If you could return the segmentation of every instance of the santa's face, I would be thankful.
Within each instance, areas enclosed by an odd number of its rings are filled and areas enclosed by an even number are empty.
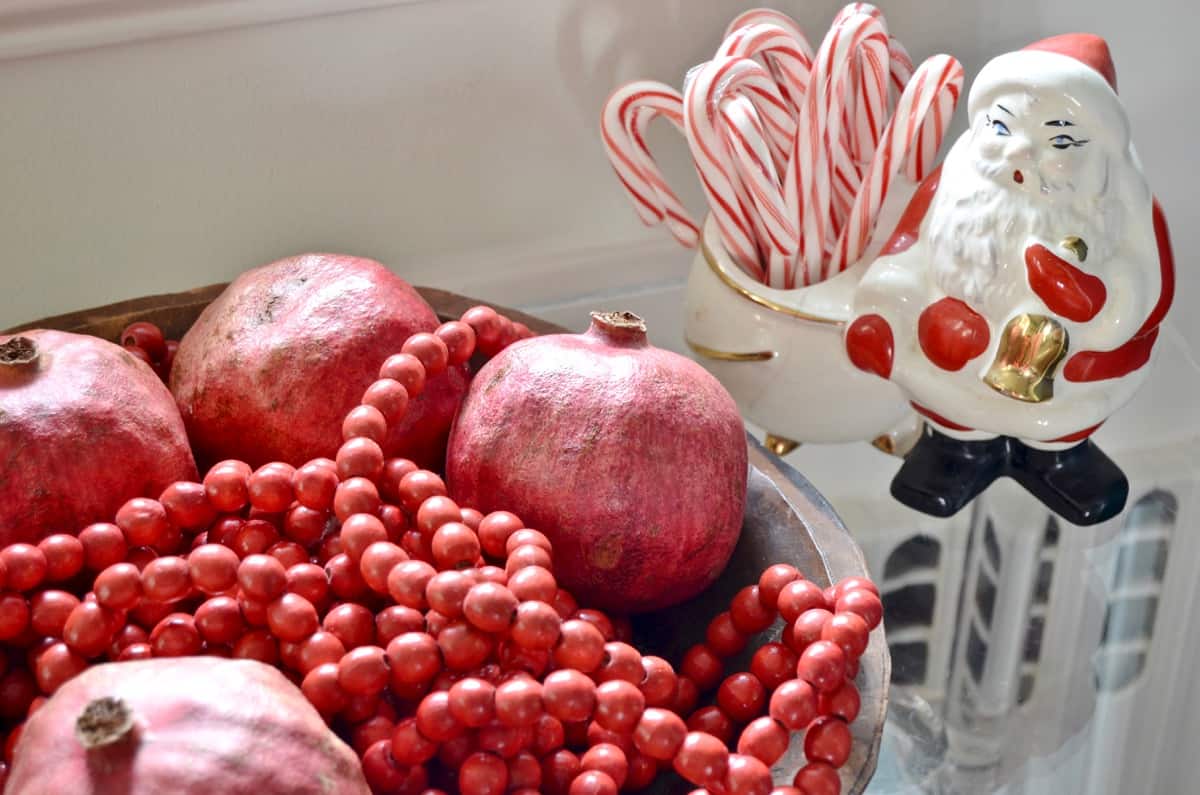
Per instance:
[[[1101,196],[1107,186],[1108,164],[1100,146],[1092,139],[1095,132],[1079,111],[1078,103],[1071,97],[1058,92],[1029,90],[1001,95],[991,105],[977,113],[972,125],[972,147],[977,167],[982,174],[1005,188],[1053,203],[1076,202],[1081,198]]]

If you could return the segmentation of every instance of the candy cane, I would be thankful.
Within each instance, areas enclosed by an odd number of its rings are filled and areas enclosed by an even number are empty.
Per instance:
[[[937,55],[927,60],[919,67],[899,100],[896,110],[885,131],[852,210],[849,221],[843,230],[833,259],[839,272],[858,260],[869,245],[880,211],[894,178],[904,166],[916,181],[923,179],[932,166],[932,157],[927,157],[919,138],[923,135],[933,152],[939,147],[961,92],[964,77],[961,63],[948,55]]]
[[[845,159],[844,154],[831,150],[831,143],[840,141],[844,93],[849,67],[849,54],[860,47],[887,48],[886,34],[878,18],[863,14],[848,17],[826,36],[814,60],[813,74],[805,99],[805,115],[797,129],[796,144],[787,174],[788,189],[794,192],[792,207],[800,212],[798,225],[801,230],[801,260],[805,284],[828,276],[825,254],[834,241],[831,205],[835,162],[840,168]]]
[[[729,24],[722,37],[727,39],[738,29],[757,24],[768,24],[775,25],[784,29],[796,40],[803,42],[810,59],[812,51],[803,30],[795,20],[782,12],[768,8],[756,8],[745,11],[734,18]]]
[[[711,61],[690,70],[685,80],[684,103],[685,132],[700,180],[710,206],[713,217],[728,253],[739,266],[762,281],[765,275],[759,254],[758,238],[751,200],[735,176],[723,135],[714,120],[715,104],[710,105],[710,98],[716,86],[726,75],[737,59],[726,59],[720,62]]]
[[[798,117],[808,81],[812,57],[812,50],[807,40],[798,28],[791,28],[772,22],[755,22],[729,31],[716,57],[745,57],[762,56],[794,118]]]
[[[873,155],[888,115],[888,101],[889,52],[884,38],[873,35],[861,41],[857,47],[846,54],[849,62],[846,82],[835,94],[843,100],[839,138],[828,143],[833,159],[833,199],[831,211],[831,236],[826,238],[827,254],[843,225],[859,189],[863,173]],[[850,16],[840,24],[845,25],[863,17]],[[882,17],[874,17],[886,34]]]
[[[683,100],[678,91],[664,84],[650,81],[636,81],[621,87],[608,98],[601,115],[601,135],[611,164],[643,223],[649,225],[664,223],[676,239],[687,248],[696,247],[700,229],[683,206],[676,193],[669,187],[649,152],[644,140],[644,134],[651,120],[658,116],[664,116],[683,132]]]
[[[739,95],[721,103],[720,108],[727,143],[731,151],[735,170],[748,191],[762,225],[766,244],[767,282],[770,286],[782,288],[786,286],[791,276],[790,270],[798,245],[798,231],[784,201],[778,172],[773,162],[763,127],[753,104],[744,96]]]

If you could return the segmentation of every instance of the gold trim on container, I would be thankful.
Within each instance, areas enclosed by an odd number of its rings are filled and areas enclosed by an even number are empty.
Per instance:
[[[801,443],[779,435],[767,433],[764,440],[764,446],[774,454],[781,457],[786,455],[800,446]]]
[[[1064,249],[1071,251],[1077,258],[1080,263],[1085,262],[1088,255],[1088,248],[1086,242],[1077,236],[1067,236],[1061,243]]]
[[[701,238],[700,245],[703,256],[712,271],[725,285],[746,299],[767,309],[801,319],[824,324],[837,326],[844,325],[844,321],[834,320],[805,313],[791,307],[779,303],[769,298],[756,294],[736,281],[717,260],[705,241]]]
[[[695,342],[685,336],[685,342],[695,353],[706,358],[723,361],[743,362],[760,361],[766,361],[776,357],[778,353],[771,351],[743,352],[729,352],[708,347]]]

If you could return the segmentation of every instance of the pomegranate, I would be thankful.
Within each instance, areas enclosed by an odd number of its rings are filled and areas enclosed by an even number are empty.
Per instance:
[[[301,692],[276,669],[255,661],[195,657],[99,664],[68,681],[27,721],[17,746],[5,794],[73,793],[77,795],[139,795],[219,793],[223,795],[366,795],[370,792],[355,754],[329,729]]]
[[[183,424],[169,392],[150,367],[120,347],[96,337],[50,330],[34,330],[0,338],[0,479],[5,497],[0,503],[0,545],[33,541],[57,532],[75,533],[92,522],[110,521],[120,506],[132,497],[157,496],[170,482],[195,479],[196,471]]]
[[[582,335],[551,335],[516,342],[483,367],[474,379],[451,433],[447,457],[447,483],[452,499],[481,511],[510,510],[553,542],[555,577],[582,602],[621,612],[648,611],[681,602],[713,583],[729,560],[739,535],[747,487],[747,451],[742,421],[732,398],[708,372],[687,358],[649,346],[643,321],[630,313],[594,313],[590,329]]]
[[[414,333],[432,331],[439,325],[435,312],[408,283],[373,260],[341,255],[310,254],[277,261],[242,274],[205,310],[181,341],[171,368],[170,383],[196,453],[203,463],[234,457],[257,466],[276,460],[299,466],[312,458],[331,455],[341,445],[343,417],[361,401],[365,389],[378,378],[380,365]],[[386,455],[407,457],[426,467],[440,467],[448,431],[467,384],[467,369],[462,365],[431,379],[383,444]]]

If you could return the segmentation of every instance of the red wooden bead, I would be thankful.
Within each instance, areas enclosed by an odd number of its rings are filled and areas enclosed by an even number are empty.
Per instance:
[[[605,728],[618,733],[627,734],[633,731],[645,710],[646,699],[638,687],[627,681],[618,679],[601,683],[596,691],[596,700],[595,720]]]
[[[680,673],[693,681],[701,691],[708,690],[716,686],[721,678],[724,666],[720,659],[710,648],[703,644],[697,644],[688,649],[683,658]]]
[[[732,740],[734,732],[734,726],[730,717],[718,706],[713,705],[698,709],[687,719],[687,729],[692,732],[702,732],[710,735],[727,744]]]
[[[779,613],[787,623],[792,623],[803,613],[809,610],[820,609],[825,610],[825,592],[816,584],[808,580],[794,580],[783,587],[779,594]]]
[[[746,646],[748,642],[748,637],[739,632],[733,623],[732,616],[728,610],[717,615],[709,624],[706,633],[706,644],[720,657],[731,657],[741,652]]]
[[[541,764],[535,755],[527,751],[520,751],[508,761],[509,785],[510,791],[517,792],[524,790],[531,790],[536,793],[541,785],[542,777]]]
[[[669,708],[678,714],[683,715],[689,714],[694,711],[699,699],[699,689],[695,682],[686,676],[677,677],[675,694]]]
[[[563,623],[557,612],[543,601],[525,601],[517,605],[510,631],[511,638],[521,649],[533,651],[548,651],[555,648],[555,659],[565,666],[589,671],[596,666],[603,648],[599,643],[598,633],[586,648],[581,645],[573,630],[566,627],[574,622]],[[590,668],[582,667],[591,664]]]
[[[637,752],[633,744],[632,733],[618,733],[605,728],[594,720],[587,724],[586,735],[586,747],[591,747],[603,743],[615,745],[628,755]]]
[[[486,725],[480,728],[477,735],[477,740],[480,750],[491,752],[504,759],[511,759],[531,744],[533,736],[533,729],[529,726],[510,727],[494,719]]]
[[[436,563],[441,569],[459,568],[471,565],[478,559],[481,549],[478,537],[472,529],[460,522],[451,522],[442,525],[434,534],[430,542],[430,547]]]
[[[640,791],[649,787],[657,775],[659,770],[658,762],[640,753],[635,751],[631,754],[627,753],[628,769],[625,786],[628,791]]]
[[[480,751],[472,754],[463,762],[458,775],[459,792],[463,795],[502,795],[507,788],[508,780],[507,764],[496,755]]]
[[[776,610],[763,604],[759,594],[759,589],[757,585],[744,587],[734,598],[731,604],[730,612],[733,623],[739,632],[746,635],[752,635],[764,630],[775,620]]]
[[[429,693],[420,702],[415,715],[417,728],[421,735],[437,743],[444,743],[463,735],[466,730],[465,726],[451,711],[449,705],[450,697],[448,691]]]
[[[872,630],[879,625],[882,618],[882,604],[879,597],[870,591],[863,589],[847,591],[836,602],[836,613],[852,612],[857,614],[866,622],[868,629]]]
[[[557,583],[552,573],[548,570],[541,567],[532,566],[522,568],[513,573],[511,577],[507,577],[507,587],[521,601],[534,600],[552,604],[558,589]]]
[[[572,782],[568,791],[569,795],[616,795],[619,791],[618,786],[612,777],[602,771],[582,771]]]
[[[403,352],[388,357],[380,367],[379,378],[387,378],[395,380],[402,384],[408,393],[409,398],[414,398],[420,395],[424,388],[426,377],[425,367],[419,359],[410,353]]]
[[[769,704],[769,716],[778,721],[789,731],[802,731],[817,716],[817,703],[816,690],[807,682],[797,678],[784,683],[772,694]]]
[[[624,751],[616,745],[608,743],[600,743],[589,748],[580,759],[582,771],[594,770],[607,774],[615,784],[618,789],[624,785],[628,770],[628,762]]]
[[[777,608],[778,598],[781,591],[788,583],[801,578],[800,572],[793,566],[789,564],[776,564],[767,568],[760,577],[758,584],[759,590],[759,597],[765,607],[774,612]]]
[[[603,662],[605,651],[605,643],[603,635],[592,623],[579,619],[573,619],[561,623],[559,640],[554,648],[554,660],[560,666],[570,668],[587,673],[596,670]]]
[[[542,757],[559,749],[565,744],[565,731],[563,723],[553,716],[548,714],[541,714],[534,724],[534,739],[531,748],[536,755]]]
[[[673,760],[674,769],[684,778],[697,786],[719,790],[723,785],[728,768],[729,752],[723,743],[713,736],[698,732],[691,732],[684,739]]]
[[[446,343],[437,335],[425,332],[420,332],[409,337],[402,346],[401,351],[412,355],[419,359],[424,366],[427,377],[435,377],[445,371],[449,363],[449,353]]]
[[[789,732],[772,717],[762,716],[749,723],[743,730],[738,740],[737,749],[738,753],[754,756],[770,767],[786,752],[789,742]]]
[[[859,713],[861,704],[858,691],[852,681],[846,681],[842,685],[832,692],[818,694],[818,709],[820,713],[840,717],[848,722],[853,722]]]
[[[470,359],[474,352],[476,344],[476,335],[474,329],[469,325],[460,321],[450,321],[441,324],[434,332],[447,348],[449,365],[461,364]]]
[[[797,667],[797,677],[809,682],[819,691],[830,692],[838,688],[845,679],[846,669],[846,656],[840,647],[830,641],[815,641],[801,655]]]
[[[730,719],[738,723],[747,723],[760,713],[765,703],[766,693],[762,682],[751,673],[734,673],[724,680],[717,691],[717,703]]]
[[[254,508],[269,513],[277,513],[286,510],[294,499],[292,481],[295,474],[295,468],[285,462],[273,462],[262,466],[251,474],[247,481],[247,492],[250,503]]]
[[[467,678],[453,684],[449,692],[449,712],[463,725],[472,728],[478,728],[490,722],[494,715],[496,688],[489,682],[476,678]]]
[[[543,702],[541,683],[530,679],[521,678],[507,681],[500,684],[495,691],[494,707],[496,718],[506,725],[516,727],[534,725],[545,710]]]
[[[815,608],[802,613],[787,630],[791,636],[791,648],[801,653],[811,644],[821,639],[822,634],[827,623],[834,615],[824,608]]]
[[[381,378],[372,383],[365,391],[362,398],[361,404],[375,408],[383,417],[386,423],[396,423],[404,418],[408,408],[409,398],[407,391],[398,381],[388,378]]]
[[[514,621],[519,603],[517,597],[505,586],[489,582],[482,582],[471,587],[463,602],[463,611],[468,621],[483,631],[497,633],[507,630]]]
[[[603,612],[594,609],[584,608],[575,611],[571,618],[585,621],[590,623],[598,629],[604,638],[606,643],[613,641],[615,638],[615,628],[611,620]]]
[[[542,773],[542,791],[547,795],[567,795],[569,788],[580,771],[580,762],[578,757],[569,750],[559,749],[544,756],[541,763]]]
[[[658,707],[670,705],[675,696],[677,684],[677,677],[670,663],[663,658],[652,655],[646,655],[641,658],[644,676],[639,686],[645,698],[645,706]]]
[[[591,717],[596,701],[596,687],[594,682],[578,670],[564,669],[549,674],[543,684],[543,699],[547,712],[565,722],[584,721]]]
[[[839,598],[847,592],[851,590],[868,590],[878,596],[880,595],[878,588],[871,580],[863,577],[849,577],[841,580],[835,584],[835,594]]]
[[[724,784],[727,792],[743,795],[769,795],[772,785],[769,767],[756,757],[738,753],[729,755],[728,768]]]
[[[828,764],[820,761],[808,763],[797,772],[793,781],[794,785],[804,795],[840,795],[841,789],[840,779],[836,769]]]
[[[833,642],[842,648],[848,658],[860,656],[867,648],[869,637],[869,630],[866,623],[859,614],[852,612],[839,612],[826,621],[821,632],[820,639]]]
[[[432,609],[449,618],[460,618],[463,614],[463,606],[466,596],[474,584],[473,578],[465,572],[454,570],[438,572],[427,584],[425,593],[427,601]]]
[[[425,737],[419,732],[415,718],[408,718],[396,724],[391,737],[391,752],[396,761],[403,765],[412,765],[421,764],[433,758],[437,751],[437,744]]]
[[[767,691],[772,691],[784,682],[794,678],[798,655],[786,646],[780,643],[768,643],[759,648],[752,657],[749,670],[760,680]]]
[[[635,685],[640,683],[645,676],[640,652],[630,645],[619,641],[613,641],[605,644],[603,648],[604,652],[600,666],[595,672],[596,682],[604,682],[616,680],[623,680]]]
[[[806,731],[804,742],[805,755],[809,761],[824,761],[835,767],[843,765],[849,757],[852,741],[851,734],[847,725],[840,717],[819,717]]]
[[[657,708],[648,708],[643,713],[634,731],[633,742],[639,752],[653,759],[664,761],[672,759],[684,741],[688,731],[686,725],[680,716],[668,710]]]
[[[506,546],[507,539],[518,530],[524,527],[522,521],[515,515],[506,511],[497,511],[488,514],[481,519],[477,528],[480,541],[484,552],[493,559],[503,559],[507,553]]]

